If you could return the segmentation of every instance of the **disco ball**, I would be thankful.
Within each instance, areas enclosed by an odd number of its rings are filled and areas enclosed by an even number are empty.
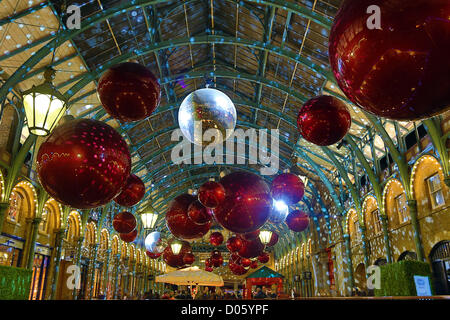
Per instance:
[[[229,137],[233,132],[236,125],[237,116],[235,106],[229,97],[225,94],[218,90],[210,88],[204,88],[195,91],[187,96],[182,103],[179,109],[178,118],[180,128],[184,136],[190,141],[198,145],[203,145],[203,134],[209,129],[216,129],[220,131],[221,135],[216,141],[214,135],[209,142],[207,138],[205,144],[211,145],[221,143]]]
[[[163,238],[162,237],[161,233],[157,231],[154,231],[147,235],[145,239],[145,246],[146,250],[152,253],[162,253],[166,247],[167,245],[167,241]]]

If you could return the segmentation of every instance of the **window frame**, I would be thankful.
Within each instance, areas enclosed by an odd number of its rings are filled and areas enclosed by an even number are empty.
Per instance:
[[[438,209],[444,207],[446,203],[445,200],[443,191],[443,187],[439,173],[440,172],[435,172],[426,178],[425,181],[427,186],[428,192],[428,196],[430,200],[432,210]],[[436,177],[437,176],[439,183],[439,189],[433,192],[431,190],[430,182],[432,178]],[[440,192],[444,201],[443,202],[443,203],[439,205],[435,205],[435,203],[433,195],[437,193]]]
[[[395,204],[397,209],[397,215],[399,223],[399,225],[402,225],[407,223],[410,221],[410,217],[408,214],[408,209],[406,203],[406,194],[403,192],[394,197]],[[404,197],[405,201],[405,207],[404,205],[406,220],[403,220],[402,217],[402,211],[399,205],[399,201],[397,200],[401,197]]]
[[[374,231],[375,235],[377,235],[381,234],[382,230],[382,223],[380,217],[379,209],[377,208],[371,212],[372,221],[374,226]]]

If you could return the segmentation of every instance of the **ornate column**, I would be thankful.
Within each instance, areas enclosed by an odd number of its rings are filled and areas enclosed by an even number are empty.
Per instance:
[[[109,277],[109,263],[111,251],[111,249],[107,249],[106,252],[105,260],[104,265],[103,284],[103,286],[102,291],[106,300],[107,294],[108,283]]]
[[[411,219],[411,222],[413,230],[414,240],[417,253],[417,257],[419,261],[425,261],[424,249],[423,248],[421,236],[420,227],[418,220],[417,213],[417,204],[416,200],[407,200],[407,204],[408,206]]]
[[[118,278],[121,271],[120,256],[120,254],[116,254],[116,270],[114,282],[114,290],[113,299],[117,299],[118,293]]]
[[[79,267],[80,267],[81,261],[81,257],[82,253],[81,251],[84,239],[84,237],[79,237],[77,241],[77,253],[75,261],[75,265]],[[75,287],[73,290],[73,294],[74,300],[76,300],[78,299],[77,294],[77,290]],[[81,274],[80,275],[81,277]]]
[[[9,202],[0,202],[0,234],[2,233],[3,223],[6,217],[6,213],[8,212],[9,204],[10,206]]]
[[[387,262],[390,263],[392,263],[393,262],[392,257],[392,252],[390,244],[389,233],[388,225],[388,221],[387,217],[383,214],[382,216],[380,213],[380,218],[382,226],[384,242],[385,242],[385,246]]]
[[[37,236],[39,224],[41,223],[42,219],[43,218],[33,218],[31,222],[31,228],[29,236],[30,242],[29,246],[28,244],[27,264],[26,268],[31,270],[33,268],[35,251],[35,247]]]
[[[350,294],[351,292],[351,291],[354,287],[355,286],[353,274],[353,269],[352,258],[350,242],[350,238],[348,234],[344,234],[344,240],[346,252],[347,260],[347,268],[349,276],[348,275],[350,290]]]
[[[56,232],[55,243],[55,247],[56,251],[55,260],[53,271],[53,275],[51,285],[51,300],[55,300],[56,296],[57,287],[59,279],[59,270],[61,259],[63,242],[64,238],[65,231],[64,229],[60,229]]]
[[[370,261],[369,250],[367,241],[366,236],[366,227],[364,226],[360,226],[361,235],[362,245],[363,254],[365,267],[366,268],[370,265]]]
[[[92,244],[90,250],[91,251],[90,268],[88,268],[88,270],[90,269],[90,278],[88,283],[90,284],[89,297],[90,301],[92,299],[94,287],[95,274],[97,257],[98,249],[99,244]]]

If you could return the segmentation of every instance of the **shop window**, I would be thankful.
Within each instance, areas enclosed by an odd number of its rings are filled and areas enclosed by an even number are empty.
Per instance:
[[[4,245],[0,245],[0,265],[5,266],[9,266],[18,267],[20,262],[21,250],[17,249],[16,248]]]
[[[428,187],[429,195],[431,199],[432,207],[434,209],[443,206],[445,203],[444,197],[443,195],[442,186],[440,178],[439,173],[435,173],[435,174],[426,179]]]
[[[22,196],[18,193],[14,191],[11,194],[11,198],[7,216],[9,221],[17,223],[19,221],[21,209],[23,201],[23,200]]]
[[[406,202],[406,195],[403,193],[402,193],[396,197],[395,200],[396,205],[398,214],[399,222],[401,225],[409,220],[409,217]]]
[[[379,214],[379,210],[377,209],[373,211],[372,212],[372,218],[375,234],[379,234],[382,230],[382,226],[381,221]]]

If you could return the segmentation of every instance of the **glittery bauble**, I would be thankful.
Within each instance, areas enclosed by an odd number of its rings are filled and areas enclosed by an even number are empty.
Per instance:
[[[207,267],[211,267],[212,265],[210,258],[207,258],[205,261],[205,266]]]
[[[211,233],[209,240],[210,243],[215,246],[218,246],[222,244],[224,240],[222,233],[218,232],[215,232]]]
[[[222,256],[220,255],[212,255],[210,258],[210,259],[212,266],[216,267],[216,268],[221,266],[223,264],[224,260]]]
[[[268,244],[267,245],[268,247],[272,247],[273,246],[277,243],[278,243],[279,237],[277,233],[276,232],[272,232],[271,238]]]
[[[243,242],[241,238],[236,236],[232,236],[227,240],[226,245],[227,249],[231,252],[235,252],[239,251],[242,247],[243,246]]]
[[[433,116],[448,109],[450,105],[450,25],[449,21],[450,5],[449,0],[392,0],[388,1],[358,0],[349,0],[344,3],[337,14],[330,34],[329,55],[332,69],[341,89],[351,101],[377,116],[398,120],[416,120]],[[373,12],[367,13],[368,8],[374,5],[379,7],[377,11],[381,21],[378,27]]]
[[[234,253],[230,255],[230,263],[241,264],[241,262],[242,258],[236,253]]]
[[[219,183],[214,181],[208,181],[201,186],[198,191],[198,198],[201,203],[206,207],[212,209],[217,207],[225,198],[225,190],[223,186]]]
[[[223,185],[226,191],[226,198],[218,207],[214,209],[214,215],[218,223],[230,231],[242,234],[251,232],[260,228],[268,219],[272,206],[272,199],[270,195],[270,190],[268,186],[261,177],[252,173],[239,171],[227,175],[221,179],[220,183]]]
[[[137,176],[131,173],[128,178],[124,187],[121,192],[114,200],[119,205],[127,207],[131,207],[135,205],[140,201],[141,201],[144,196],[145,192],[145,186],[141,179]]]
[[[122,240],[127,243],[132,242],[136,239],[137,235],[137,229],[136,229],[129,233],[122,233],[119,235]]]
[[[142,120],[148,118],[159,105],[161,97],[161,91],[158,81],[151,71],[142,65],[131,62],[126,62],[114,66],[105,72],[98,81],[98,94],[104,108],[110,116],[119,120],[126,122]]]
[[[188,208],[188,216],[194,223],[199,225],[203,225],[212,221],[213,217],[211,211],[203,205],[201,204],[199,200],[196,200],[190,204]]]
[[[214,271],[213,270],[213,268],[211,267],[207,267],[206,266],[205,271],[210,272]]]
[[[165,217],[167,226],[171,233],[177,238],[189,240],[203,237],[209,230],[211,226],[211,222],[201,225],[194,223],[189,217],[187,213],[190,204],[197,200],[194,196],[187,194],[182,194],[174,199],[170,204],[167,212]]]
[[[250,259],[246,258],[242,258],[240,262],[241,265],[245,267],[249,267],[251,265],[252,261]]]
[[[151,251],[149,252],[159,253],[163,252],[167,245],[167,241],[163,238],[162,237],[160,232],[156,231],[154,231],[147,235],[144,242],[146,250]]]
[[[180,242],[182,243],[181,251],[176,255],[172,252],[171,243],[175,240],[173,239],[168,242],[168,245],[164,251],[163,256],[164,262],[168,265],[174,268],[179,268],[184,266],[185,264],[183,260],[185,254],[191,252],[191,246],[188,242],[184,241]]]
[[[259,237],[260,232],[259,228],[258,230],[251,232],[240,235],[242,236],[240,237],[246,240],[253,240],[257,238],[258,237]]]
[[[251,263],[250,268],[254,269],[258,268],[258,262],[257,260],[253,260]]]
[[[264,247],[258,236],[258,238],[255,239],[250,241],[247,240],[243,240],[243,245],[241,249],[240,249],[238,253],[240,257],[247,258],[254,258],[258,256],[263,253]]]
[[[132,232],[136,227],[137,223],[136,219],[132,213],[125,211],[121,212],[114,217],[113,222],[113,227],[118,233],[122,234],[122,233],[126,234]]]
[[[231,263],[230,262],[229,267],[233,274],[238,275],[243,275],[247,273],[247,269],[241,265],[233,264],[235,263]]]
[[[183,257],[183,263],[186,265],[192,265],[195,261],[195,256],[191,253],[186,253]]]
[[[210,88],[203,88],[193,92],[186,97],[179,108],[178,119],[180,128],[183,134],[189,141],[198,145],[208,145],[220,143],[224,141],[233,133],[236,123],[237,116],[235,106],[229,97],[221,91]],[[219,137],[213,132],[211,139],[208,138],[203,141],[205,132],[209,129],[215,129],[219,131]]]
[[[332,145],[342,140],[349,130],[351,126],[351,116],[344,102],[332,96],[323,95],[314,98],[306,102],[300,110],[297,119],[297,126],[300,133],[304,139],[316,145],[323,146],[327,146]]]
[[[305,188],[304,184],[300,177],[294,174],[290,173],[284,173],[275,177],[272,182],[271,187],[271,194],[274,199],[279,201],[283,201],[286,205],[290,205],[298,203],[302,199],[304,194]]]
[[[307,214],[299,210],[295,210],[288,215],[286,219],[286,223],[289,228],[290,229],[295,232],[300,232],[305,230],[308,226],[309,222],[309,218]]]
[[[258,261],[263,264],[267,264],[265,263],[269,262],[270,258],[269,253],[268,255],[265,251],[264,253],[258,256]]]
[[[62,204],[79,209],[90,209],[104,205],[116,197],[124,186],[127,179],[130,174],[131,164],[130,152],[125,141],[116,130],[103,122],[87,119],[80,119],[67,122],[57,127],[41,145],[38,152],[36,169],[42,186],[49,195]]]
[[[160,257],[162,253],[155,253],[148,251],[146,251],[146,255],[150,258],[152,259],[156,259]]]

